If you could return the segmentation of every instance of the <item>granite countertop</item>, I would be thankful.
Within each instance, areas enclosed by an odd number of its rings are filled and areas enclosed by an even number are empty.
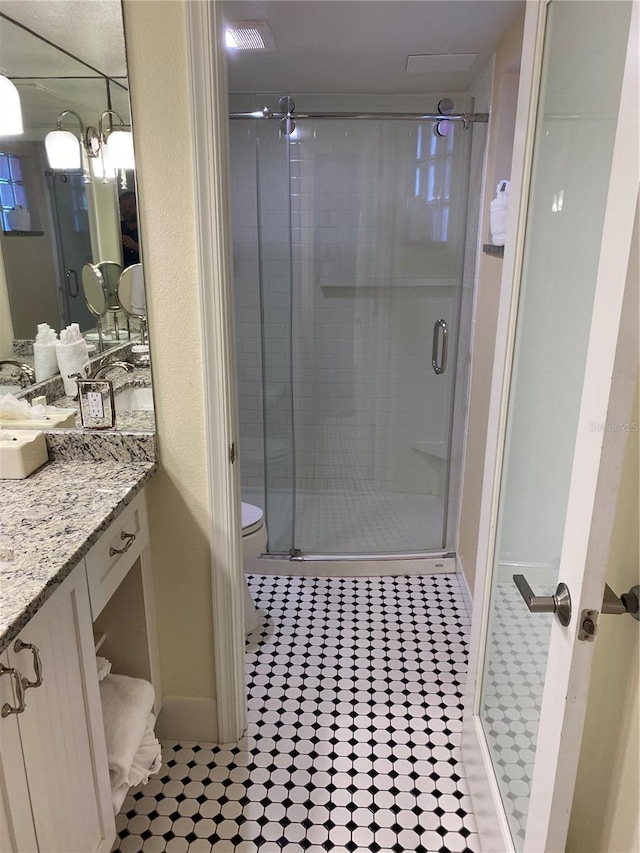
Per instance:
[[[157,467],[155,461],[92,461],[77,459],[69,461],[54,459],[24,480],[0,480],[0,653],[4,651],[30,619],[87,553],[100,536],[153,475]]]

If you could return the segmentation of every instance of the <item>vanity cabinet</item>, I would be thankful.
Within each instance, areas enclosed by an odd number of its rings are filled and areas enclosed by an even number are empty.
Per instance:
[[[114,672],[145,678],[153,683],[159,701],[160,691],[148,534],[144,493],[140,493],[98,540],[87,555],[39,609],[0,657],[0,708],[7,706],[0,720],[0,853],[109,853],[116,835],[96,661],[96,641],[100,642],[100,653],[111,659]]]
[[[93,635],[85,570],[83,562],[66,579],[28,623],[4,655],[7,665],[20,673],[24,686],[24,711],[1,718],[2,748],[3,806],[8,819],[5,831],[0,837],[0,850],[21,853],[32,850],[71,853],[91,853],[109,850],[115,834],[114,818],[110,800],[108,767],[93,643]],[[11,681],[12,707],[19,707],[14,679],[5,674],[0,680],[6,689]],[[5,755],[5,739],[9,747]]]

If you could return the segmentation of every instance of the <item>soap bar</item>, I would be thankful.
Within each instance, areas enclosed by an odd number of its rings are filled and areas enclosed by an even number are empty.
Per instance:
[[[0,479],[24,479],[48,461],[48,452],[44,432],[30,430],[1,430],[0,435]]]

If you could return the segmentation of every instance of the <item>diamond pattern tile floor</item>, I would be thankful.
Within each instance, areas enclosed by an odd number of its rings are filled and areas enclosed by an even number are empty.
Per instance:
[[[246,660],[249,698],[247,735],[230,749],[203,743],[165,743],[159,776],[129,794],[116,821],[119,835],[113,850],[122,853],[346,853],[476,853],[480,848],[460,754],[462,694],[466,670],[469,619],[456,575],[438,575],[426,577],[324,578],[249,577],[251,591],[263,617],[262,624],[248,639]]]

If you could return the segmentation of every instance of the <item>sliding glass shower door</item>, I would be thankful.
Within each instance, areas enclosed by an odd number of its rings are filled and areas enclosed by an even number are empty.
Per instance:
[[[314,555],[372,555],[421,553],[444,548],[459,310],[462,280],[471,131],[451,122],[446,136],[436,135],[434,121],[301,119],[290,136],[275,122],[252,122],[255,147],[257,258],[260,311],[264,496],[271,553]],[[240,136],[248,129],[232,125],[233,167],[245,180],[250,170],[241,168]],[[242,329],[243,304],[238,305],[239,350],[250,329]]]

